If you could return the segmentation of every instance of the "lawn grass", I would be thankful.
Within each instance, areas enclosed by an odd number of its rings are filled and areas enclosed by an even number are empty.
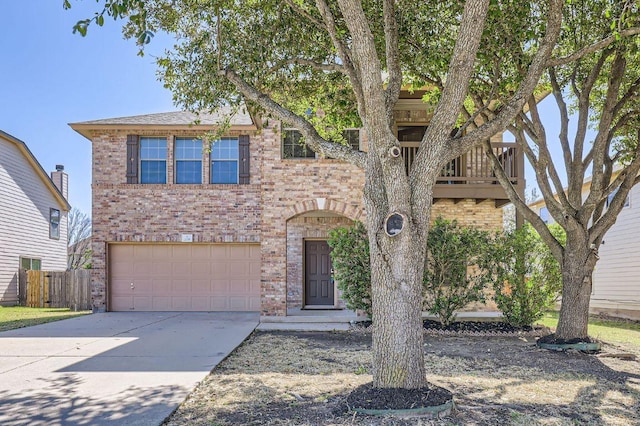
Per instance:
[[[611,343],[618,343],[631,344],[640,347],[640,323],[636,322],[621,320],[619,321],[594,317],[590,317],[588,332],[591,337]],[[538,323],[542,324],[555,330],[558,322],[558,312],[549,312]]]
[[[67,308],[32,308],[16,306],[10,307],[4,307],[0,306],[0,332],[9,330],[41,324],[75,317],[88,314],[91,311],[72,311]]]

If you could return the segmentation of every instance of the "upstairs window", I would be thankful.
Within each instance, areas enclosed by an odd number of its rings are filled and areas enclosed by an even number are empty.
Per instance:
[[[282,159],[301,158],[315,158],[315,153],[311,148],[307,147],[301,134],[297,129],[283,129],[282,148]]]
[[[617,193],[619,188],[616,188],[607,198],[606,203],[605,203],[607,208],[608,208],[613,200],[613,199]],[[629,193],[626,198],[623,204],[623,208],[626,208],[630,206],[630,193]]]
[[[56,240],[60,239],[60,218],[61,220],[60,210],[52,208],[50,208],[49,229],[49,235],[50,239],[56,239]]]
[[[175,184],[202,184],[202,140],[189,138],[176,138],[174,147],[175,167]]]
[[[345,139],[348,145],[355,150],[360,150],[360,133],[359,129],[347,129],[343,131],[343,136]]]
[[[315,152],[304,143],[303,135],[296,129],[283,129],[282,149],[283,157],[284,159],[295,158],[316,158]],[[345,129],[342,134],[348,146],[356,150],[360,150],[360,129]]]
[[[239,183],[239,143],[238,138],[226,137],[212,143],[211,152],[211,184],[235,184]]]
[[[427,126],[407,126],[398,126],[398,141],[403,142],[420,142],[424,136],[427,130]]]
[[[145,184],[166,184],[167,180],[167,140],[163,138],[140,137],[140,183]]]
[[[547,207],[542,207],[541,206],[539,215],[542,220],[545,224],[549,224],[550,222],[550,215]]]

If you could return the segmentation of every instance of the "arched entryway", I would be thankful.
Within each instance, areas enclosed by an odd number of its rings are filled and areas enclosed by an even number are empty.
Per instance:
[[[331,200],[320,199],[301,202],[292,209],[293,214],[287,221],[287,309],[342,309],[345,305],[339,294],[332,276],[332,269],[327,241],[329,231],[335,228],[353,225],[354,220],[360,219],[362,211],[355,207]]]

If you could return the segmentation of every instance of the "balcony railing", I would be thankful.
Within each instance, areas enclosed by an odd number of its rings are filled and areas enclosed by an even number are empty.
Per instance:
[[[443,168],[434,188],[434,200],[445,198],[457,199],[470,198],[478,200],[491,199],[496,200],[496,205],[507,204],[507,197],[492,169],[491,163],[482,146],[476,146],[465,154],[452,160]],[[521,151],[515,143],[491,143],[492,149],[499,160],[511,181],[516,187],[518,191],[522,194],[524,190],[524,161]],[[407,173],[416,157],[420,142],[403,142],[401,147]]]

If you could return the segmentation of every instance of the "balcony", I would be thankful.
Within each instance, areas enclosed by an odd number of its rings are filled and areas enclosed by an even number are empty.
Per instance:
[[[453,160],[443,168],[434,188],[433,199],[434,204],[443,199],[451,199],[458,202],[464,199],[473,199],[478,203],[487,200],[494,200],[496,207],[500,207],[510,202],[492,169],[490,162],[482,146],[477,146],[465,154]],[[500,142],[491,144],[493,150],[519,193],[523,196],[525,183],[524,176],[524,159],[521,151],[515,143]],[[415,159],[419,146],[419,142],[402,142],[401,146],[407,172]]]

